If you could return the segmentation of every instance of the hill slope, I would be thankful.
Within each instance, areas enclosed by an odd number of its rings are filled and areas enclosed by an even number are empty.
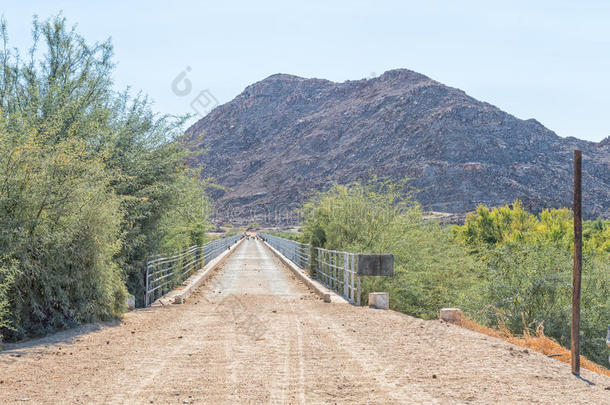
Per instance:
[[[187,130],[187,137],[196,148],[207,148],[207,152],[196,164],[202,166],[204,175],[213,177],[227,190],[214,192],[220,222],[243,223],[253,221],[270,224],[295,221],[290,212],[314,191],[323,189],[333,182],[346,183],[375,174],[399,179],[409,177],[418,191],[417,198],[427,210],[461,213],[472,210],[478,204],[501,205],[520,197],[532,212],[544,207],[571,206],[572,174],[572,149],[582,149],[585,157],[584,180],[584,209],[587,216],[610,216],[610,144],[607,139],[597,144],[573,138],[561,138],[534,120],[521,120],[489,104],[476,100],[458,89],[448,87],[425,76],[405,69],[389,71],[376,78],[341,83],[278,74],[249,86],[231,102],[218,107]]]

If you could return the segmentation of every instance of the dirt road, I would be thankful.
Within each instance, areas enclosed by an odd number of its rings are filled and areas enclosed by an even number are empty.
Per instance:
[[[10,346],[0,354],[0,403],[15,403],[219,404],[252,403],[293,404],[339,403],[354,404],[418,404],[491,403],[610,404],[610,378],[583,370],[583,379],[573,378],[567,365],[490,337],[437,321],[423,321],[390,311],[383,311],[338,304],[325,304],[298,282],[259,241],[245,241],[225,263],[218,273],[185,304],[134,311],[118,325],[87,326],[39,340]]]

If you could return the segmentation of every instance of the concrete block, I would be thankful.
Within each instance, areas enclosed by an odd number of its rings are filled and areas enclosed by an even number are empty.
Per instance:
[[[369,306],[379,309],[385,309],[385,310],[389,309],[389,293],[385,292],[374,292],[369,294]]]
[[[462,318],[462,313],[461,309],[457,308],[442,308],[440,311],[440,319],[446,322],[454,323],[458,323],[461,322]]]

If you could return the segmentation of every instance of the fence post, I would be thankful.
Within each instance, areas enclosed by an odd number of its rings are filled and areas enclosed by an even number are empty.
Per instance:
[[[349,256],[347,253],[343,253],[344,258],[343,271],[343,286],[344,294],[343,292],[344,297],[349,297],[349,285],[348,287],[349,279]]]
[[[582,262],[582,165],[582,152],[579,150],[574,150],[574,206],[573,210],[574,218],[574,258],[573,281],[572,306],[571,344],[571,348],[572,360],[571,358],[572,372],[575,375],[580,375],[580,306]]]
[[[351,282],[350,280],[351,286],[351,298],[353,302],[356,302],[356,288],[355,281],[356,277],[358,277],[356,273],[356,267],[355,263],[356,259],[356,255],[351,255]]]
[[[146,262],[145,279],[145,286],[146,284],[145,293],[145,300],[144,298],[145,307],[148,307],[149,303],[149,296],[148,298],[149,292],[149,274],[148,258],[145,258]]]
[[[338,255],[335,251],[332,254],[332,259],[331,264],[332,262],[333,276],[333,290],[336,291],[338,290],[337,281],[337,273],[338,259]]]

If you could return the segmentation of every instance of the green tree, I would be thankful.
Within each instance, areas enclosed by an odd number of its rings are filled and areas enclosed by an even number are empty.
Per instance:
[[[572,215],[568,209],[544,210],[538,217],[525,211],[519,200],[510,206],[492,208],[480,206],[475,213],[468,215],[464,226],[447,227],[426,219],[418,205],[405,195],[402,185],[373,182],[367,184],[359,183],[347,186],[334,186],[329,191],[320,194],[304,205],[304,238],[313,245],[333,249],[360,252],[393,253],[395,260],[395,276],[390,278],[380,277],[363,277],[362,282],[363,295],[375,290],[390,292],[390,304],[393,309],[426,319],[437,318],[441,307],[458,306],[477,321],[492,327],[503,324],[514,334],[522,334],[524,326],[534,328],[543,322],[545,334],[569,346],[572,254]],[[604,339],[606,326],[610,323],[610,258],[604,248],[607,238],[607,221],[585,221],[585,249],[583,265],[582,309],[581,328],[585,336],[582,348],[583,354],[595,361],[604,362],[608,354]]]
[[[362,279],[363,296],[373,291],[389,291],[391,297],[390,304],[392,308],[412,315],[428,319],[437,317],[439,308],[446,306],[457,306],[464,302],[466,293],[474,283],[478,264],[463,247],[452,243],[452,235],[448,229],[430,221],[425,221],[419,205],[410,198],[410,194],[403,183],[398,185],[374,180],[368,183],[356,183],[349,186],[334,186],[328,191],[319,195],[305,205],[303,213],[304,221],[303,228],[305,239],[314,245],[326,248],[364,253],[393,253],[395,258],[395,276],[390,278],[382,277],[366,277]]]
[[[188,169],[186,163],[192,155],[180,143],[184,117],[157,116],[145,96],[130,97],[128,92],[118,93],[112,89],[113,53],[111,42],[89,43],[59,15],[44,22],[33,21],[33,45],[25,57],[9,47],[6,23],[2,22],[0,32],[3,44],[0,61],[0,331],[10,339],[43,333],[75,324],[119,316],[125,307],[126,285],[141,303],[145,259],[147,254],[180,249],[203,240],[208,221],[208,203],[199,174]]]
[[[535,327],[543,322],[546,335],[554,338],[564,345],[569,345],[573,254],[573,214],[568,208],[544,210],[537,216],[526,213],[518,201],[512,205],[490,209],[484,206],[478,207],[476,213],[468,215],[464,225],[454,227],[453,231],[457,242],[467,247],[485,266],[478,292],[471,302],[478,302],[472,309],[471,315],[487,325],[494,326],[500,322],[506,325],[512,333],[518,333],[522,330],[524,320],[527,327]],[[608,349],[604,345],[604,332],[610,320],[610,255],[606,248],[609,244],[608,220],[584,221],[583,228],[583,272],[581,328],[585,337],[581,351],[589,358],[600,363],[606,360]]]

